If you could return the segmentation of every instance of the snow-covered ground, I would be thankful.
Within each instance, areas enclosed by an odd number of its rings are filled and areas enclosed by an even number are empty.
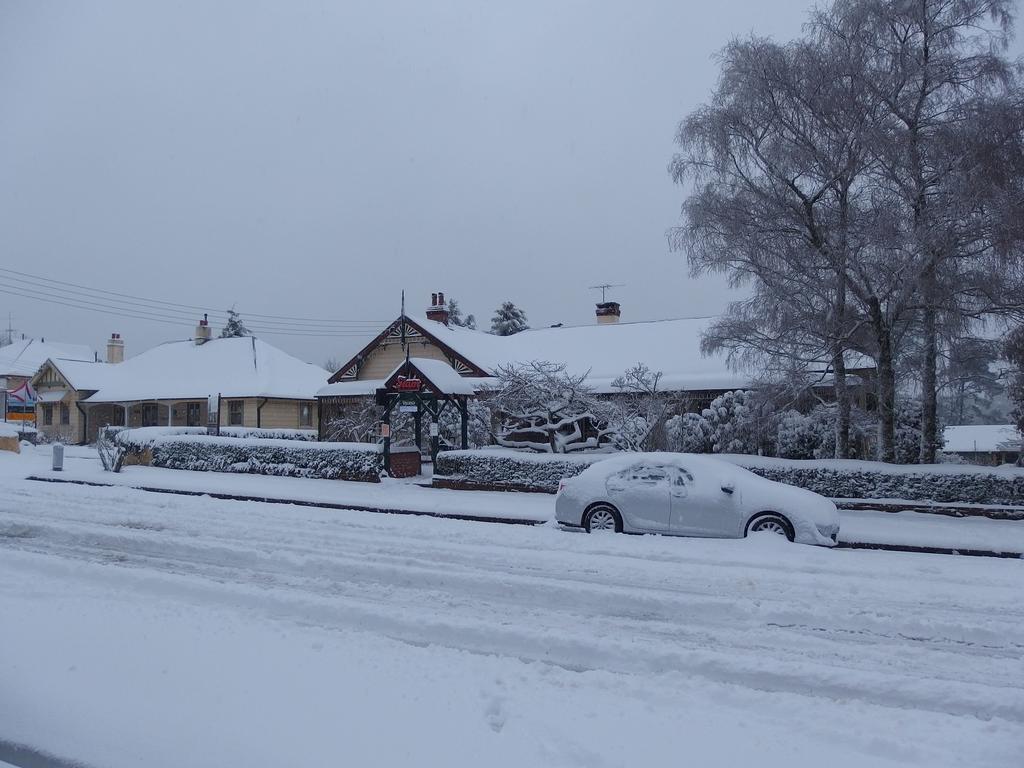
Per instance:
[[[1017,766],[1024,743],[1024,565],[1022,561],[791,546],[772,537],[723,541],[572,534],[548,525],[525,527],[145,493],[136,490],[41,483],[19,479],[23,458],[0,456],[0,738],[99,766],[543,766],[697,765],[704,766]]]
[[[64,471],[57,473],[50,471],[50,448],[28,446],[19,457],[0,455],[0,476],[25,477],[29,475],[65,480],[105,483],[124,486],[275,499],[349,506],[353,508],[396,509],[433,514],[491,519],[510,519],[546,522],[554,519],[554,498],[547,494],[465,491],[425,488],[410,481],[388,481],[378,484],[240,474],[183,471],[139,466],[126,467],[120,474],[103,472],[95,450],[81,447],[66,447]],[[956,518],[924,513],[890,513],[841,510],[840,541],[863,544],[879,544],[952,549],[1024,552],[1024,521],[1005,521],[982,518]]]

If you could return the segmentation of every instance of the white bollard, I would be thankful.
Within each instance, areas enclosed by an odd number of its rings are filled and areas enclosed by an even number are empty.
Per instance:
[[[52,467],[53,471],[62,471],[64,454],[64,446],[60,443],[55,443],[52,447]]]

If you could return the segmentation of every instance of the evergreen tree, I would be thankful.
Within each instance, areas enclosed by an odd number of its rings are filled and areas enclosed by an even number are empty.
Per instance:
[[[469,314],[464,317],[457,301],[450,298],[447,304],[449,324],[475,330],[477,325],[474,314]]]
[[[510,301],[505,301],[496,311],[491,322],[491,333],[500,336],[509,336],[528,329],[526,313]]]
[[[229,338],[251,336],[251,332],[247,329],[241,320],[239,314],[233,308],[228,310],[228,319],[220,334],[220,338]]]

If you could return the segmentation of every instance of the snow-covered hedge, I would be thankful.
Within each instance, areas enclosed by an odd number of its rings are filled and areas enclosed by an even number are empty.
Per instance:
[[[561,479],[577,475],[593,463],[608,457],[608,453],[584,454],[547,454],[531,453],[499,448],[447,451],[438,454],[434,467],[433,484],[440,487],[468,489],[498,490],[555,493]]]
[[[111,427],[107,428],[114,436],[115,443],[132,451],[140,451],[153,446],[157,439],[171,436],[192,435],[208,435],[207,427],[177,427],[157,426],[126,429],[122,427]],[[239,439],[268,439],[310,441],[316,441],[317,435],[316,430],[286,429],[267,429],[243,427],[221,427],[220,436]]]
[[[1024,506],[1024,469],[1010,468],[988,468],[958,465],[897,465],[855,460],[789,460],[740,455],[721,455],[717,457],[744,467],[763,477],[807,489],[835,499],[895,499],[934,502]]]
[[[1009,506],[1024,506],[1024,468],[988,468],[958,465],[896,465],[854,460],[787,460],[735,454],[717,454],[716,458],[736,464],[769,479],[807,489],[835,499],[887,499]],[[438,455],[434,470],[434,484],[441,487],[554,493],[561,479],[577,475],[594,462],[606,458],[610,454],[539,454],[492,448],[488,449],[443,452]]]
[[[186,434],[154,436],[150,447],[152,452],[151,465],[164,468],[201,471],[231,472],[372,482],[378,482],[383,468],[383,456],[379,445],[359,443],[309,443],[283,439],[243,439],[232,437]]]

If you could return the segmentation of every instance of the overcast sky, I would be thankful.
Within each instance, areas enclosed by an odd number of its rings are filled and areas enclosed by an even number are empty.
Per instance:
[[[684,257],[667,248],[665,230],[676,223],[683,193],[666,175],[678,119],[707,98],[717,73],[711,56],[733,36],[754,32],[786,40],[798,34],[810,3],[759,0],[592,2],[260,2],[0,1],[0,266],[133,296],[222,311],[234,304],[244,318],[260,315],[384,321],[396,316],[403,287],[411,311],[423,311],[432,291],[443,290],[486,324],[496,305],[508,298],[524,308],[532,325],[592,322],[597,283],[625,283],[610,296],[622,302],[624,320],[715,314],[730,300],[721,280],[690,280]],[[194,323],[177,309],[141,302],[126,309],[183,318],[178,322],[105,315],[0,292],[2,322],[36,337],[101,345],[112,330],[123,334],[130,355],[164,340],[189,337]],[[345,356],[361,343],[356,336],[271,335],[261,337],[311,362]],[[104,304],[111,298],[73,288],[78,299]],[[24,293],[9,275],[0,273],[0,290]]]

